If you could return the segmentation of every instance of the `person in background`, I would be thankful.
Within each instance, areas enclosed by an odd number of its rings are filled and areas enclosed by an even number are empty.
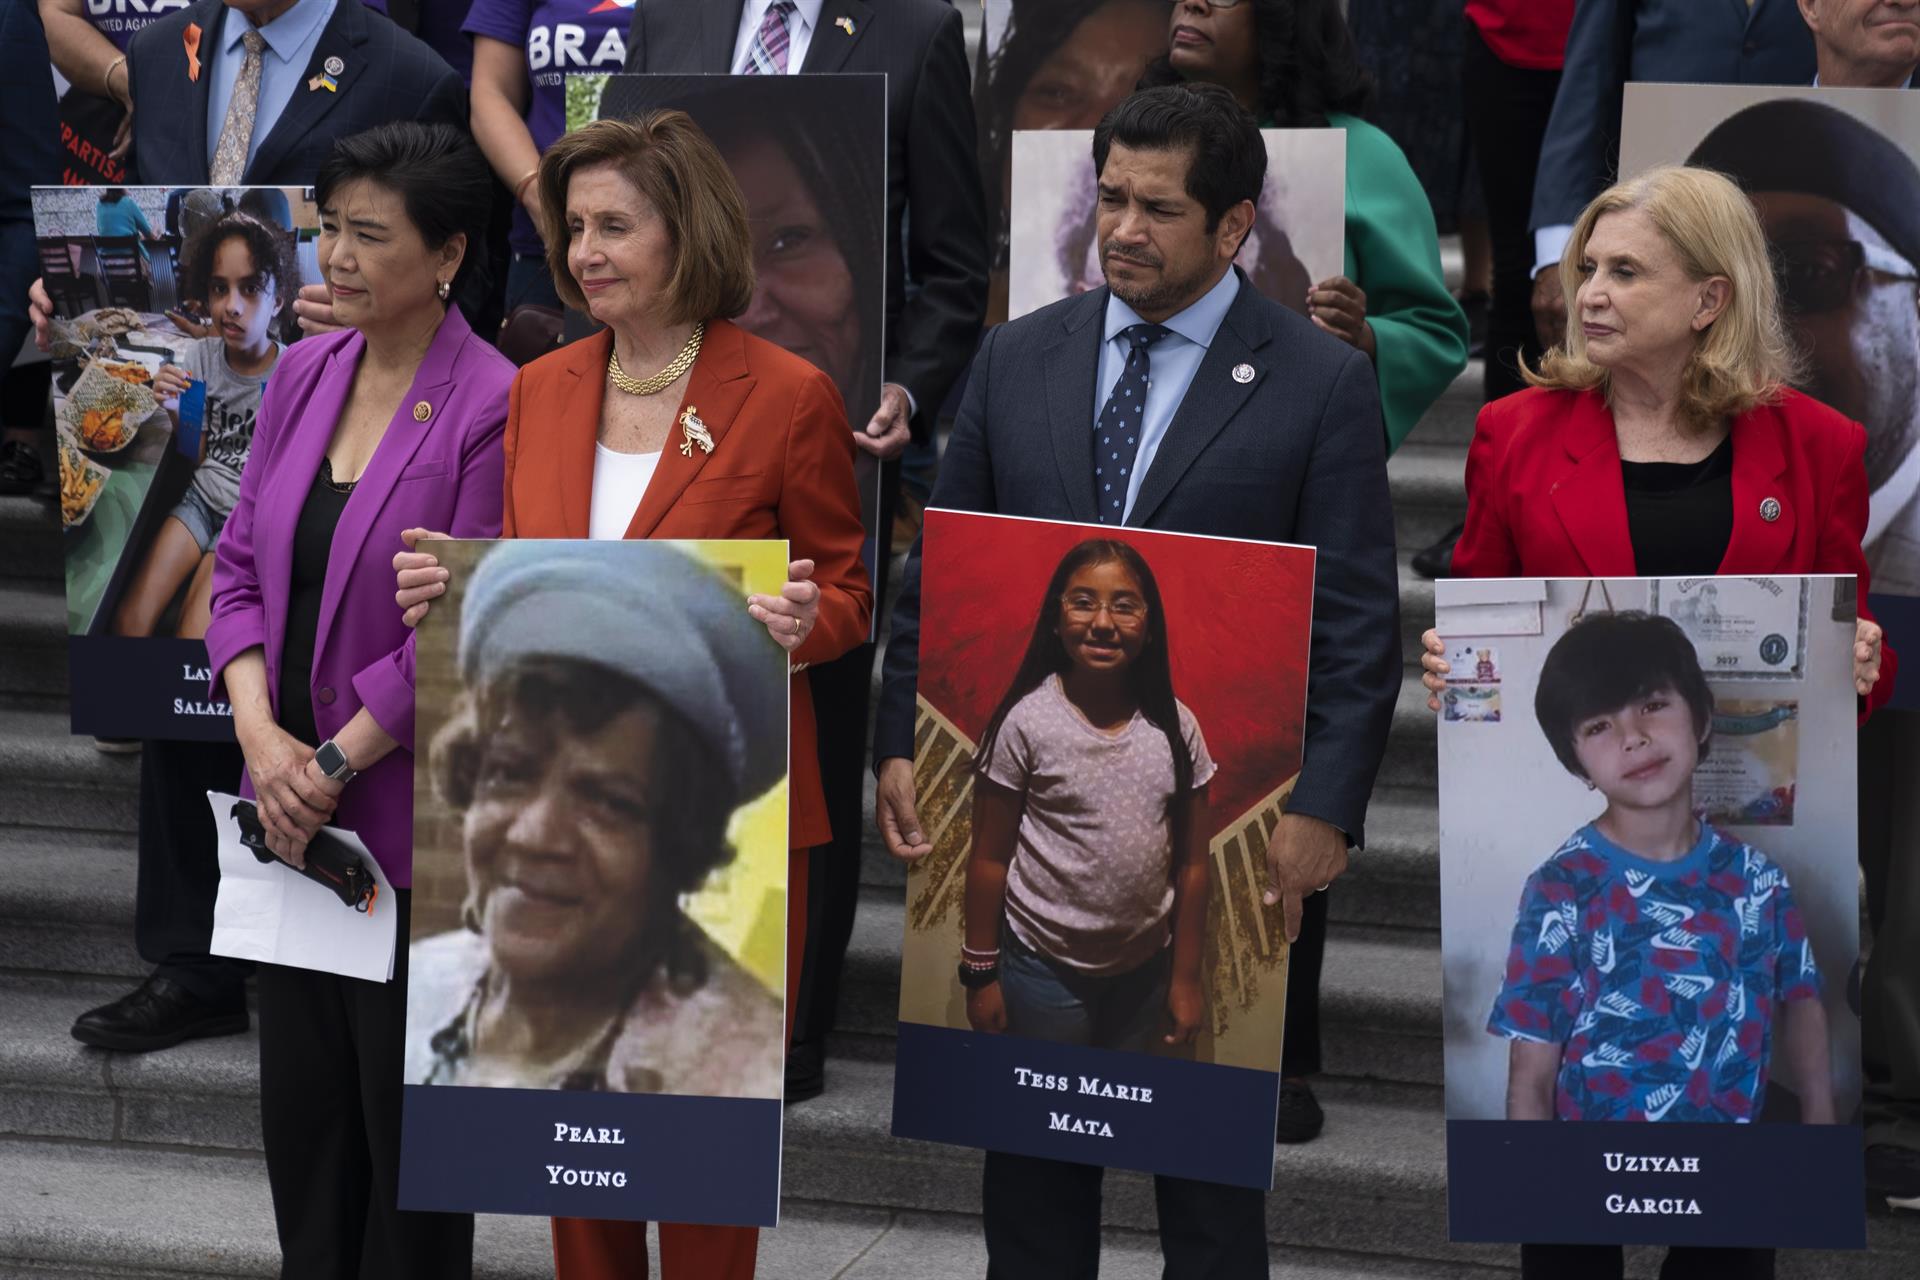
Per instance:
[[[1308,314],[1315,325],[1365,354],[1375,372],[1389,451],[1397,446],[1466,364],[1468,331],[1465,315],[1444,283],[1432,209],[1407,160],[1390,138],[1360,117],[1370,90],[1335,0],[1177,0],[1169,13],[1171,51],[1147,69],[1142,86],[1198,81],[1222,85],[1265,127],[1340,127],[1347,136],[1345,272],[1314,284],[1307,295]],[[1290,953],[1286,1026],[1275,1137],[1285,1143],[1307,1142],[1320,1134],[1325,1115],[1307,1080],[1321,1069],[1318,993],[1327,929],[1327,894],[1309,897],[1299,940]]]
[[[48,60],[48,43],[38,10],[12,3],[0,11],[0,82],[12,86],[8,109],[9,144],[0,150],[0,378],[7,392],[0,399],[0,496],[17,496],[36,490],[47,474],[32,439],[44,412],[50,366],[45,362],[9,372],[32,326],[24,301],[39,266],[30,188],[59,181],[59,130]]]
[[[273,853],[299,868],[308,841],[324,823],[357,832],[394,886],[399,923],[393,978],[384,984],[276,964],[259,965],[261,1126],[286,1279],[466,1280],[471,1274],[472,1216],[397,1211],[412,852],[414,683],[413,636],[392,606],[392,560],[403,530],[426,522],[467,539],[500,534],[504,426],[513,365],[475,335],[449,299],[485,218],[490,178],[473,144],[454,126],[402,123],[340,140],[314,184],[323,227],[316,252],[338,316],[351,327],[290,346],[262,400],[237,502],[218,543],[207,643],[213,696],[230,701],[246,771],[223,784],[254,801]]]
[[[1141,87],[1193,81],[1221,84],[1266,128],[1335,127],[1347,133],[1345,266],[1342,274],[1316,283],[1307,295],[1308,313],[1315,324],[1365,353],[1376,369],[1389,452],[1398,447],[1429,407],[1466,366],[1468,335],[1467,319],[1443,280],[1433,211],[1404,154],[1387,135],[1361,117],[1372,94],[1336,0],[1176,0],[1168,20],[1170,51],[1146,70]]]
[[[126,237],[133,238],[142,263],[151,263],[147,243],[159,239],[136,201],[130,198],[124,188],[107,188],[102,190],[96,204],[95,230],[98,237]]]
[[[935,419],[973,354],[988,303],[989,244],[969,95],[963,17],[945,0],[891,0],[881,5],[848,0],[637,0],[628,39],[627,71],[723,74],[885,73],[887,80],[887,197],[883,381],[879,408],[865,422],[853,422],[855,446],[881,461],[873,589],[875,605],[886,597],[901,454],[910,440],[931,444]],[[808,945],[795,1005],[786,1095],[789,1102],[814,1097],[825,1088],[825,1048],[837,1014],[839,987],[858,902],[867,746],[875,646],[865,644],[807,673],[818,713],[818,759],[833,836],[809,862]],[[768,279],[742,325],[765,321],[782,282]]]
[[[1557,88],[1575,0],[1467,0],[1464,56],[1460,79],[1468,135],[1486,214],[1492,265],[1492,284],[1483,354],[1483,400],[1489,402],[1522,389],[1521,365],[1541,356],[1531,307],[1534,252],[1529,216],[1543,138]],[[1428,578],[1446,577],[1461,526],[1457,525],[1411,558],[1412,569]]]
[[[1824,87],[1913,88],[1916,71],[1920,66],[1920,4],[1913,0],[1797,0],[1799,10],[1813,37],[1817,70],[1816,83]]]
[[[566,72],[619,72],[626,61],[629,9],[592,0],[473,0],[462,28],[473,40],[473,74],[470,113],[472,133],[496,175],[515,198],[503,308],[507,314],[522,305],[561,307],[540,237],[538,165],[542,153],[566,130]]]
[[[933,498],[938,507],[1320,546],[1304,760],[1291,801],[1268,840],[1265,903],[1281,906],[1289,940],[1302,935],[1301,910],[1346,869],[1349,846],[1363,845],[1366,808],[1384,748],[1398,683],[1396,569],[1376,371],[1360,350],[1254,291],[1233,261],[1252,225],[1267,155],[1253,118],[1227,89],[1211,84],[1172,84],[1132,94],[1095,129],[1092,155],[1102,185],[1101,236],[1107,284],[991,329],[975,361]],[[989,1151],[982,1186],[990,1275],[1020,1279],[1092,1275],[1097,1270],[1102,1167]],[[890,854],[911,862],[932,851],[917,812],[912,765],[920,606],[920,547],[915,543],[895,610],[875,737],[877,822]],[[1154,1180],[1168,1276],[1265,1276],[1269,1267],[1261,1192],[1161,1175]],[[1143,397],[1142,438],[1120,461],[1094,458],[1094,423],[1138,388]],[[974,977],[996,981],[999,954],[977,954]],[[1058,411],[1078,399],[1085,407],[1084,426]]]

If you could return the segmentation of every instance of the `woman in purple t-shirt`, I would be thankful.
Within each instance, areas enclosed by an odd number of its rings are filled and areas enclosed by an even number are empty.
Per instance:
[[[528,304],[561,307],[547,267],[539,227],[540,184],[534,180],[541,153],[565,132],[565,75],[570,72],[621,72],[626,59],[625,36],[633,11],[629,0],[474,0],[462,29],[474,38],[470,120],[473,135],[497,176],[514,194],[516,208],[509,238],[511,257],[506,283],[505,310]]]
[[[1115,539],[1090,539],[1068,551],[1048,583],[1025,657],[993,716],[977,752],[961,975],[973,1029],[1139,1052],[1191,1042],[1205,1017],[1201,959],[1209,894],[1207,785],[1216,770],[1194,716],[1173,694],[1165,612],[1153,574],[1138,550]]]

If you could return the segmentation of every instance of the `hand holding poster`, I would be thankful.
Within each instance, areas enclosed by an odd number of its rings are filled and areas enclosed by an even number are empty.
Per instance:
[[[1300,768],[1314,556],[1309,548],[930,510],[925,528],[916,784],[933,851],[909,872],[893,1131],[896,1135],[1268,1187],[1288,956],[1279,906],[1262,906],[1267,844]]]
[[[419,630],[415,861],[400,1202],[403,1208],[765,1225],[777,1220],[784,1046],[788,695],[787,658],[743,605],[748,592],[778,592],[787,575],[785,542],[536,541],[436,543],[451,589]]]
[[[1864,1241],[1859,1127],[1847,1123],[1861,1094],[1859,1019],[1847,996],[1860,949],[1855,833],[1853,638],[1849,579],[1777,577],[1772,579],[1539,580],[1472,584],[1542,601],[1533,634],[1499,633],[1496,685],[1507,713],[1499,719],[1444,718],[1439,727],[1441,849],[1450,1223],[1454,1240],[1858,1248]],[[1708,581],[1728,597],[1792,601],[1799,661],[1792,674],[1714,664],[1724,636],[1701,620]],[[1793,725],[1803,786],[1786,814],[1725,810],[1725,762],[1754,753],[1753,733]],[[1502,606],[1438,583],[1437,628],[1449,651],[1490,648],[1482,617]],[[1554,1170],[1552,1177],[1514,1177],[1513,1170]]]

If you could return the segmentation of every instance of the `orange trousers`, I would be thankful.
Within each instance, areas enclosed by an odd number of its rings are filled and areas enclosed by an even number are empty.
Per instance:
[[[645,1221],[556,1218],[552,1222],[556,1280],[648,1280],[649,1268]],[[662,1223],[659,1230],[663,1280],[754,1280],[758,1229],[754,1228],[673,1223]],[[808,849],[790,850],[786,958],[786,1014],[789,1039],[805,942]]]

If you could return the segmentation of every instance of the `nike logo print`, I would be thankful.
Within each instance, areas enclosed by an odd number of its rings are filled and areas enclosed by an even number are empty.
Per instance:
[[[1637,899],[1643,897],[1648,890],[1655,883],[1655,879],[1651,874],[1641,871],[1630,869],[1623,873],[1631,896]]]
[[[1663,926],[1670,927],[1682,924],[1693,917],[1695,913],[1694,909],[1682,905],[1656,901],[1644,902],[1640,908],[1642,912]]]
[[[1738,1055],[1739,1050],[1737,1030],[1729,1030],[1715,1059],[1714,1067],[1716,1071],[1724,1067]]]
[[[1664,931],[1653,938],[1652,944],[1655,949],[1680,951],[1694,953],[1702,949],[1702,939],[1677,927]]]
[[[1616,965],[1616,951],[1612,932],[1608,930],[1594,935],[1590,949],[1592,965],[1601,973],[1611,973]]]
[[[1701,1026],[1695,1026],[1688,1034],[1680,1047],[1679,1055],[1690,1071],[1697,1071],[1704,1057],[1707,1035],[1705,1028]]]
[[[1642,1013],[1641,1005],[1630,998],[1618,992],[1609,992],[1596,1003],[1596,1010],[1603,1015],[1625,1018],[1636,1018]]]
[[[1705,975],[1684,974],[1668,975],[1664,982],[1668,991],[1684,999],[1696,1001],[1714,986],[1714,979]]]
[[[1582,1065],[1589,1069],[1606,1069],[1630,1067],[1636,1064],[1638,1060],[1634,1053],[1614,1045],[1602,1044],[1585,1054],[1582,1059]]]
[[[1649,1093],[1644,1099],[1646,1120],[1657,1122],[1665,1117],[1684,1092],[1679,1084],[1667,1084]]]

